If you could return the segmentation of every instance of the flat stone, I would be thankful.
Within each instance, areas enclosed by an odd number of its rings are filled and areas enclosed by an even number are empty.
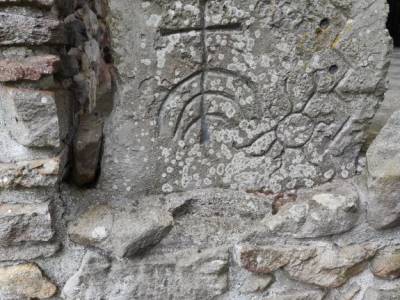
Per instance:
[[[280,245],[264,247],[254,247],[246,245],[236,247],[235,256],[240,266],[251,272],[259,274],[269,274],[279,269],[285,270],[292,279],[302,282],[316,285],[323,288],[336,288],[342,286],[352,277],[364,270],[368,259],[374,256],[376,249],[367,245],[357,245],[340,248],[330,247],[320,247],[311,246],[293,247]]]
[[[45,299],[55,295],[57,287],[44,276],[39,268],[36,264],[31,263],[27,264],[23,264],[0,268],[0,293],[1,299],[9,300],[24,299],[30,299],[34,298],[41,299]]]
[[[43,55],[41,56],[33,56],[25,58],[12,59],[8,59],[0,60],[0,82],[9,82],[23,80],[28,80],[35,81],[39,80],[44,76],[54,74],[58,70],[60,59],[58,56],[50,55]]]
[[[211,188],[249,189],[275,193],[317,186],[336,178],[349,178],[357,174],[357,161],[366,128],[382,100],[390,40],[385,28],[387,16],[385,0],[379,0],[369,5],[344,5],[342,1],[293,1],[280,5],[273,1],[246,0],[219,1],[182,0],[178,2],[159,0],[150,1],[145,5],[123,0],[110,3],[110,29],[116,68],[120,81],[115,94],[115,106],[105,133],[104,159],[99,185],[111,191],[115,185],[124,195],[122,178],[131,178],[131,191],[145,193],[150,185],[155,194]],[[139,46],[131,36],[145,36]],[[368,36],[364,32],[364,28],[370,29]]]
[[[312,190],[298,191],[296,202],[290,202],[282,206],[275,215],[267,215],[263,221],[268,231],[276,235],[287,235],[299,238],[308,238],[328,236],[347,232],[355,226],[358,220],[360,213],[358,207],[359,196],[357,190],[352,184],[342,181],[338,181],[321,186]]]
[[[60,131],[61,122],[59,118],[57,106],[58,101],[56,92],[49,91],[13,88],[2,86],[0,89],[0,96],[2,99],[1,108],[6,126],[13,139],[22,145],[29,147],[59,147],[61,144],[61,135]]]
[[[45,18],[38,18],[15,14],[2,12],[0,15],[0,22],[2,26],[0,29],[0,34],[2,37],[0,45],[4,46],[11,45],[30,45],[55,44],[61,44],[65,43],[64,31],[62,23],[55,19]]]
[[[364,300],[398,300],[399,298],[400,293],[400,289],[386,289],[372,288],[368,288],[365,293],[363,299]]]
[[[394,113],[387,123],[378,135],[368,150],[367,154],[368,176],[368,213],[367,215],[368,221],[375,229],[383,229],[393,227],[400,224],[400,131],[400,111]]]
[[[8,188],[23,187],[27,188],[40,187],[48,187],[56,185],[62,175],[65,159],[63,155],[57,157],[48,159],[29,161],[23,161],[15,163],[0,163],[0,188]]]
[[[44,203],[40,204],[0,204],[0,245],[4,246],[17,244],[21,242],[28,242],[47,241],[51,239],[54,233],[51,226],[51,218],[50,214],[49,203]]]
[[[80,122],[73,146],[73,163],[74,161],[73,170],[73,180],[80,186],[92,183],[95,181],[98,172],[99,166],[100,155],[103,137],[103,122],[101,118],[94,115],[84,115],[80,117]]]
[[[242,284],[240,288],[240,292],[244,294],[259,293],[263,292],[268,289],[268,288],[274,281],[274,277],[270,275],[258,275],[250,274],[250,275],[246,277],[245,281]]]
[[[372,273],[376,276],[380,278],[387,279],[395,279],[400,277],[400,247],[387,247],[382,250],[381,249],[371,262],[370,267]]]
[[[144,211],[140,211],[139,213],[116,210],[104,205],[91,207],[75,221],[70,224],[68,228],[68,232],[71,240],[77,243],[102,249],[108,253],[118,257],[131,257],[159,243],[168,233],[172,226],[173,219],[171,214],[165,211],[150,210]]]

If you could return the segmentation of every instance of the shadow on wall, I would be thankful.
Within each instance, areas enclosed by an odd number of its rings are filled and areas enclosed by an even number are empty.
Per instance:
[[[396,47],[400,47],[400,1],[398,0],[388,0],[388,2],[390,6],[390,11],[387,23],[387,27],[393,39],[395,48]]]

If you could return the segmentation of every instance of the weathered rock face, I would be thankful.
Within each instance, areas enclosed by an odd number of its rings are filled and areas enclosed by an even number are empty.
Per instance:
[[[368,153],[369,177],[369,195],[362,176],[352,177],[361,170],[365,160],[359,150],[363,142],[365,127],[381,102],[384,91],[390,42],[385,27],[387,8],[386,0],[300,0],[296,1],[224,0],[72,0],[0,0],[0,225],[0,299],[131,300],[135,299],[208,300],[331,300],[398,299],[400,239],[396,228],[379,232],[367,224],[364,212],[368,209],[368,222],[378,229],[392,227],[398,223],[398,154],[396,121],[392,121]]]
[[[33,299],[31,298],[44,299],[49,298],[55,294],[57,290],[56,286],[43,276],[42,271],[34,264],[22,264],[13,266],[0,268],[0,295],[1,299]]]
[[[110,2],[112,23],[111,28],[117,68],[121,78],[117,105],[107,131],[102,181],[103,186],[122,188],[118,183],[118,177],[132,178],[131,187],[135,192],[149,189],[167,192],[212,186],[263,190],[277,192],[326,182],[335,177],[349,177],[353,175],[366,121],[372,117],[383,92],[377,74],[385,73],[389,39],[382,32],[387,7],[384,1],[367,1],[370,5],[362,5],[363,1],[346,1],[336,5],[330,1],[286,2],[281,3],[253,1],[148,1],[125,1]],[[368,37],[359,39],[359,32],[367,26],[369,30]],[[130,19],[135,19],[135,26],[125,26]],[[154,187],[156,177],[160,183]],[[128,131],[132,139],[126,139]]]
[[[325,288],[336,288],[341,286],[347,282],[347,280],[356,274],[362,272],[368,259],[374,256],[376,250],[367,245],[359,245],[344,247],[338,249],[334,247],[291,247],[279,245],[267,247],[239,246],[236,250],[236,259],[242,267],[254,273],[269,274],[279,269],[283,268],[293,279]]]
[[[369,179],[368,180],[369,191],[368,214],[368,219],[371,225],[378,229],[392,227],[400,224],[400,159],[400,112],[395,112],[370,147],[367,154]]]
[[[266,217],[263,222],[269,231],[279,235],[283,235],[287,234],[299,238],[308,238],[326,236],[343,233],[353,228],[357,221],[359,216],[358,201],[358,194],[353,185],[340,181],[333,184],[327,184],[311,191],[300,191],[296,197],[296,201],[287,203],[280,208],[276,215]]]
[[[378,253],[378,254],[372,261],[370,267],[373,274],[378,277],[388,279],[395,279],[400,277],[400,247],[387,247]]]

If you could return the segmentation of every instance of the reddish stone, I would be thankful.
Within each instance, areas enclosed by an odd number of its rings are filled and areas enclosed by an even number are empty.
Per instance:
[[[39,56],[30,57],[23,59],[8,59],[0,60],[0,82],[6,82],[22,80],[27,80],[36,81],[42,78],[42,76],[54,74],[58,69],[60,62],[59,57],[52,55],[45,55]]]

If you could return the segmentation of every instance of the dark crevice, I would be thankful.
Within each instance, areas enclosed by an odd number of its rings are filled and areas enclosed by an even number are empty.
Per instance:
[[[393,38],[394,46],[396,47],[400,47],[400,1],[398,0],[388,0],[389,6],[390,7],[388,19],[387,23],[387,27],[392,38]]]

